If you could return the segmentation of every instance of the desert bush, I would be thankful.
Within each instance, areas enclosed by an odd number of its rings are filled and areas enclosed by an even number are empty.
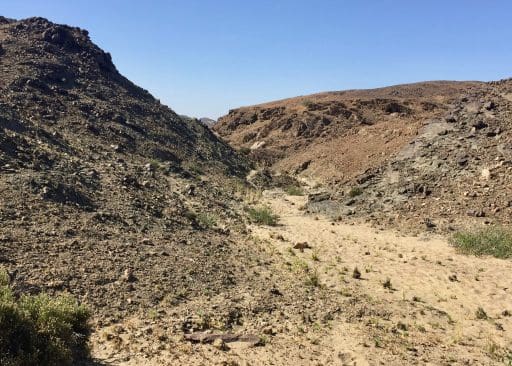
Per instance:
[[[269,207],[260,207],[256,208],[249,208],[248,211],[249,216],[252,222],[265,225],[272,226],[276,226],[279,220],[279,216],[273,213]]]
[[[490,255],[499,258],[512,258],[512,232],[511,230],[499,227],[491,227],[478,230],[459,232],[454,234],[450,240],[451,244],[457,248],[462,253],[475,255],[479,256],[484,255]]]
[[[352,187],[348,193],[349,197],[353,197],[352,198],[360,195],[364,192],[363,191],[360,187]]]
[[[313,287],[320,287],[320,280],[319,275],[316,269],[315,270],[307,275],[305,282],[306,286]]]
[[[199,213],[196,218],[196,219],[202,227],[207,229],[211,228],[215,226],[217,222],[216,218],[213,214],[205,213]]]
[[[302,188],[298,186],[288,186],[285,190],[285,192],[289,195],[296,196],[300,196],[304,195],[304,192]]]
[[[160,161],[156,160],[157,159],[152,159],[149,163],[150,168],[152,171],[156,171],[160,169],[161,165]]]
[[[203,167],[198,163],[191,161],[183,165],[184,169],[188,171],[192,176],[197,177],[202,175],[205,174],[204,171]]]
[[[249,205],[253,205],[258,203],[262,197],[262,190],[254,187],[248,184],[238,180],[234,180],[231,184],[232,195]]]
[[[53,297],[44,294],[34,295],[23,295],[17,299],[8,284],[8,277],[3,270],[0,270],[0,365],[10,366],[41,365],[72,365],[77,357],[87,357],[87,338],[90,330],[88,325],[89,313],[85,307],[80,305],[69,296],[62,295]]]

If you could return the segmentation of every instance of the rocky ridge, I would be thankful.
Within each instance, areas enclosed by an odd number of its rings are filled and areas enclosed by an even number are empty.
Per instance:
[[[510,204],[507,197],[508,193],[511,95],[509,80],[489,83],[469,82],[429,82],[369,90],[326,93],[296,98],[230,111],[215,128],[219,134],[264,164],[278,171],[283,171],[322,182],[321,194],[312,196],[308,207],[310,211],[327,211],[332,217],[343,218],[352,216],[392,226],[403,223],[410,227],[453,229],[457,222],[507,222],[510,218]]]
[[[450,231],[477,224],[506,224],[512,217],[512,203],[509,198],[511,185],[510,174],[512,167],[512,133],[511,129],[512,113],[511,92],[512,83],[509,79],[498,82],[493,82],[463,93],[443,117],[424,121],[416,136],[391,157],[387,163],[356,177],[351,186],[332,194],[336,201],[342,201],[345,207],[341,209],[343,214],[354,215],[390,225],[403,224],[435,230]],[[350,194],[355,189],[362,194]]]
[[[200,122],[183,120],[144,90],[134,85],[117,71],[109,55],[90,41],[87,30],[54,24],[43,18],[34,18],[18,21],[0,18],[0,67],[2,71],[0,109],[0,263],[10,271],[14,288],[19,292],[67,291],[92,307],[97,318],[106,323],[162,301],[179,302],[205,291],[222,292],[238,283],[237,273],[242,261],[228,265],[234,255],[245,252],[244,246],[236,246],[226,224],[242,223],[226,185],[246,175],[247,163]]]

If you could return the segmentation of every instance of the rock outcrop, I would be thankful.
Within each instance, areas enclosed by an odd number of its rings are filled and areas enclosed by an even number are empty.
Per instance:
[[[327,210],[334,216],[357,216],[378,222],[385,222],[394,225],[404,222],[414,226],[449,229],[458,223],[478,222],[509,222],[512,214],[510,195],[511,143],[512,81],[488,82],[429,82],[369,90],[324,93],[233,110],[221,119],[214,129],[223,137],[263,164],[279,170],[318,180],[324,183],[331,199],[321,203],[316,200],[310,204],[310,210]]]

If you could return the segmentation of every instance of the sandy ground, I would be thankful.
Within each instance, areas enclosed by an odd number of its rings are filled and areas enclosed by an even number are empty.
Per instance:
[[[137,355],[111,362],[117,365],[159,364],[224,365],[453,365],[512,365],[512,318],[508,312],[512,312],[512,261],[489,258],[480,258],[458,254],[445,239],[428,233],[419,237],[404,236],[392,231],[379,231],[368,226],[334,223],[326,218],[304,215],[300,209],[306,198],[298,196],[286,196],[277,191],[266,191],[261,202],[268,205],[280,216],[280,223],[277,227],[251,226],[252,236],[291,272],[298,266],[307,267],[318,281],[318,285],[343,299],[345,306],[352,298],[357,315],[350,311],[334,320],[327,326],[301,333],[294,329],[283,328],[263,347],[249,347],[233,344],[229,351],[221,351],[210,345],[192,345],[176,340],[175,346],[150,359]],[[105,343],[94,348],[95,355],[104,360],[115,352]],[[292,248],[295,244],[305,242],[311,247],[302,251]],[[355,279],[353,273],[356,267],[362,278]]]

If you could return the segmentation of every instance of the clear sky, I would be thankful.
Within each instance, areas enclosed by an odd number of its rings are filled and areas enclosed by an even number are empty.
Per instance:
[[[220,117],[231,108],[321,91],[376,87],[425,80],[493,80],[512,76],[512,0],[290,0],[145,0],[0,0],[0,13],[6,17],[19,18],[42,16],[59,23],[64,23],[88,29],[94,42],[112,54],[114,62],[123,74],[179,113],[197,117]]]

